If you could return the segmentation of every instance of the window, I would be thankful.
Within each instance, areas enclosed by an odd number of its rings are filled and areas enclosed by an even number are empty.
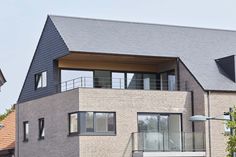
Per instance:
[[[23,141],[28,141],[29,137],[29,125],[28,121],[24,121],[26,122],[23,122],[23,134],[24,132],[23,137]]]
[[[88,135],[92,134],[92,135],[96,134],[101,135],[99,134],[104,135],[111,134],[111,135],[115,134],[115,128],[116,130],[115,123],[115,113],[113,112],[77,112],[79,113],[75,113],[69,114],[69,120],[70,118],[69,127],[69,132],[70,134],[77,133]]]
[[[139,113],[138,116],[138,128],[139,132],[143,132],[144,140],[144,149],[147,150],[169,151],[180,151],[181,149],[182,138],[181,133],[181,114],[166,114],[160,113],[162,114],[156,113]]]
[[[72,113],[70,114],[69,115],[69,132],[70,134],[77,133],[78,133],[78,113]]]
[[[224,126],[225,134],[228,135],[231,133],[231,129],[227,127],[226,122],[225,122]],[[225,114],[224,115],[224,119],[229,120],[232,118],[230,117],[229,113]]]
[[[45,133],[44,120],[44,118],[40,118],[42,119],[39,119],[39,139],[44,139]]]
[[[47,72],[45,71],[46,72],[42,72],[35,75],[35,89],[43,88],[47,86]]]

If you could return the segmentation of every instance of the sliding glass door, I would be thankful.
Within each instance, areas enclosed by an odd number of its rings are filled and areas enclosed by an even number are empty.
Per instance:
[[[138,131],[142,133],[143,147],[144,151],[180,151],[181,149],[181,115],[179,114],[168,114],[148,113],[142,113],[138,114]]]

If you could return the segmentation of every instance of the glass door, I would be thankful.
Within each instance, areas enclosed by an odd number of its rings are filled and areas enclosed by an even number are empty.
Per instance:
[[[140,113],[142,114],[138,114],[138,128],[139,132],[142,132],[142,136],[143,146],[144,151],[180,151],[181,149],[181,118],[180,114],[172,114],[144,113]]]

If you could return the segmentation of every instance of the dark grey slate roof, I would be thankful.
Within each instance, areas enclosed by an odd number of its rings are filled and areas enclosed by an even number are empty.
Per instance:
[[[135,55],[158,56],[179,57],[195,77],[204,89],[209,90],[236,91],[236,83],[220,73],[215,60],[216,59],[236,54],[236,32],[234,31],[210,29],[185,27],[164,25],[139,23],[92,19],[57,16],[49,16],[52,20],[57,29],[70,51],[77,51],[105,53],[126,54]]]

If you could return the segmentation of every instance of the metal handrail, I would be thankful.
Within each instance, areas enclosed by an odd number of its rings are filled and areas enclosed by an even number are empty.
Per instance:
[[[152,79],[153,78],[145,79],[139,79],[119,78],[99,77],[79,77],[77,78],[62,82],[57,85],[58,91],[62,92],[65,91],[71,90],[77,88],[83,87],[84,88],[106,88],[125,89],[145,89],[145,81],[148,81],[148,85],[146,85],[146,89],[157,90],[167,90],[176,91],[181,89],[182,90],[186,90],[186,87],[185,82],[183,87],[181,87],[182,83],[176,80],[171,83],[173,84],[170,84],[168,80]]]

